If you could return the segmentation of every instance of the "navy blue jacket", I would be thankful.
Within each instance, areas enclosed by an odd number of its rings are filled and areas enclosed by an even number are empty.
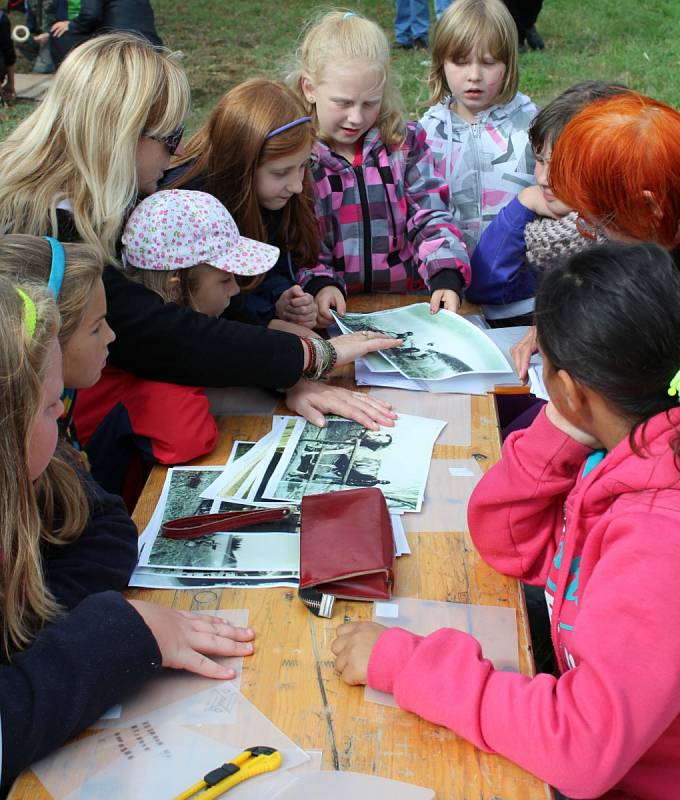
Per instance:
[[[76,541],[62,546],[46,545],[43,550],[43,562],[47,584],[66,612],[42,630],[27,649],[13,655],[12,662],[0,662],[0,720],[2,732],[2,755],[0,791],[3,795],[20,772],[96,721],[102,713],[138,688],[161,667],[161,655],[155,640],[142,618],[119,592],[127,583],[137,558],[137,532],[120,499],[86,480],[91,516],[86,529]]]

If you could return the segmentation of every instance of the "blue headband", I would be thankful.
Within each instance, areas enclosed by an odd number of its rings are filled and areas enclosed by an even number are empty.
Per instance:
[[[52,254],[50,274],[48,283],[48,287],[52,292],[55,298],[58,299],[62,286],[65,269],[65,252],[61,243],[52,237],[46,236],[45,238],[50,245]]]
[[[268,140],[279,134],[284,132],[290,129],[311,121],[311,116],[304,116],[288,123],[271,131],[265,136],[265,140]]]

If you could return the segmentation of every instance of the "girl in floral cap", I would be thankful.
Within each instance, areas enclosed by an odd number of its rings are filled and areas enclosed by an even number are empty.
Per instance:
[[[213,317],[220,316],[239,289],[234,275],[253,276],[266,272],[273,266],[280,254],[277,248],[241,236],[231,216],[218,200],[203,192],[173,190],[154,193],[139,204],[129,218],[122,237],[122,256],[127,277],[156,292],[166,304],[173,304]],[[94,470],[99,477],[106,471],[107,483],[130,497],[131,493],[123,482],[133,454],[133,441],[144,461],[168,464],[185,462],[211,451],[217,442],[217,429],[203,388],[147,380],[108,364],[96,386],[84,392],[76,411],[76,424],[81,443],[86,446]]]

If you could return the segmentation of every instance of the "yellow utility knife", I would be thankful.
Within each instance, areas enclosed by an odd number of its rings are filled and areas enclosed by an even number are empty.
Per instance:
[[[174,800],[211,800],[218,797],[228,790],[249,778],[275,770],[281,766],[282,758],[280,752],[274,748],[263,746],[257,746],[246,749],[232,760],[205,775],[202,780],[174,798]]]

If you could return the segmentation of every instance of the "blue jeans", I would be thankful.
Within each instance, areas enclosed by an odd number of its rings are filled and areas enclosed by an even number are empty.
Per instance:
[[[450,5],[453,0],[435,0],[436,19],[439,20],[442,14],[446,8]]]
[[[411,45],[418,39],[427,43],[430,19],[429,0],[396,0],[395,33],[396,42],[400,44]],[[444,0],[437,0],[437,2],[444,2]]]

